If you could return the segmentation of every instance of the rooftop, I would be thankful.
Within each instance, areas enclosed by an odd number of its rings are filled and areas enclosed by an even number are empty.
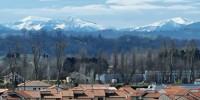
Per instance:
[[[25,82],[25,84],[26,88],[27,86],[32,87],[50,87],[51,85],[47,83],[40,81],[29,81]],[[24,86],[24,83],[22,83],[17,86],[20,87]]]

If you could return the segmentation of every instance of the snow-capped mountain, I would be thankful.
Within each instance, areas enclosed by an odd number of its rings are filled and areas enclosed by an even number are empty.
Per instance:
[[[28,30],[41,30],[39,29],[52,30],[57,29],[59,28],[66,31],[68,30],[79,31],[92,31],[105,30],[106,28],[105,26],[99,25],[98,24],[86,21],[80,19],[75,17],[70,17],[65,21],[58,20],[54,20],[49,18],[34,16],[30,16],[18,21],[12,22],[6,25],[6,27],[9,27],[15,30],[27,29]]]
[[[134,28],[129,31],[133,31],[146,32],[157,31],[165,31],[174,30],[182,27],[193,23],[193,22],[186,19],[180,17],[176,17],[176,18],[169,19],[162,21],[161,21],[148,25]]]

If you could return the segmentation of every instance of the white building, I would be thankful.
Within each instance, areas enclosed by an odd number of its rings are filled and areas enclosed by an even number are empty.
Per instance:
[[[50,84],[40,81],[27,81],[27,83],[26,81],[24,85],[24,83],[19,84],[18,87],[19,90],[29,90],[38,91],[46,88],[52,86]]]

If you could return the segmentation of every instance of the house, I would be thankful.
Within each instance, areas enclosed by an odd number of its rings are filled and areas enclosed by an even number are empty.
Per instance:
[[[62,94],[62,99],[74,99],[74,92],[71,90],[63,90],[65,91],[60,91]]]
[[[136,90],[129,96],[131,96],[131,100],[141,100],[146,93],[147,95],[147,91],[145,90]]]
[[[2,97],[2,100],[38,100],[42,97],[41,96],[39,91],[27,91],[20,90],[16,91],[8,91],[7,94]]]
[[[175,99],[179,99],[177,98],[184,97],[185,99],[185,95],[187,99],[187,96],[189,93],[191,89],[187,89],[183,88],[184,89],[181,89],[177,92],[175,94]]]
[[[38,91],[46,88],[52,86],[50,84],[40,81],[27,81],[24,83],[22,83],[18,85],[18,90],[29,90]]]
[[[66,76],[66,80],[69,84],[69,82],[74,83],[78,83],[76,82],[81,83],[91,83],[93,80],[93,78],[89,76],[87,76],[81,73],[77,72],[74,72],[70,73],[70,74],[67,78]]]
[[[132,94],[135,90],[132,88],[128,86],[124,86],[124,87],[119,88],[119,90],[123,90],[129,93],[130,94]]]
[[[158,100],[171,100],[171,98],[170,98],[164,94],[156,92],[154,93],[147,93],[143,98],[143,100],[155,100],[153,99]]]
[[[111,91],[111,93],[107,93],[106,100],[126,100],[127,96],[128,98],[129,93],[123,90],[116,90],[112,93]]]
[[[95,79],[97,82],[99,80],[103,83],[112,83],[112,81],[113,79],[120,83],[121,82],[123,82],[122,78],[120,74],[104,74],[100,75],[96,74]],[[131,80],[131,82],[142,82],[144,79],[143,74],[134,74]],[[132,76],[130,74],[126,74],[123,76],[127,79],[128,79]]]
[[[4,77],[4,83],[9,84],[7,83],[12,84],[12,81],[15,80],[16,83],[14,84],[18,84],[24,82],[24,78],[20,75],[15,73],[14,75],[11,73],[5,76]],[[15,79],[13,79],[13,78],[14,78]]]

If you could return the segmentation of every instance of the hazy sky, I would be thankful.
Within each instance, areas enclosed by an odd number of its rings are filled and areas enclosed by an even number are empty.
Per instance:
[[[190,19],[194,21],[199,21],[200,17],[200,0],[1,0],[0,5],[0,23],[4,23],[22,19],[28,16],[37,16],[48,17],[54,19],[59,19],[64,20],[68,18],[66,17],[73,16],[78,17],[85,20],[108,26],[121,27],[132,27],[139,26],[152,23],[158,21],[175,17],[181,17]]]

